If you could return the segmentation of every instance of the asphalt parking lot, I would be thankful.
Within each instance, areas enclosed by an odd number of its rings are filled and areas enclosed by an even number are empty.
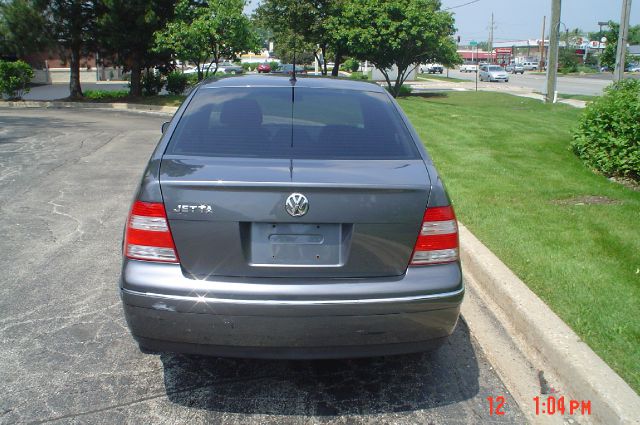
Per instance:
[[[165,117],[96,111],[0,108],[0,294],[0,423],[391,423],[450,424],[525,423],[523,415],[475,341],[463,319],[448,344],[437,353],[356,360],[324,361],[268,361],[208,358],[168,354],[154,355],[140,353],[126,328],[117,291],[122,229],[135,187],[160,134],[160,126]],[[487,398],[506,396],[506,415],[490,415]]]

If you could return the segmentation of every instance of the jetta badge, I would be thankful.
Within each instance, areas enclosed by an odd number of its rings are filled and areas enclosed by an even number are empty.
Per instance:
[[[208,213],[212,213],[212,206],[204,204],[194,205],[190,205],[180,204],[175,208],[174,207],[173,212],[180,213],[199,213],[203,214]]]
[[[309,208],[309,204],[308,200],[305,195],[298,193],[293,193],[289,195],[285,203],[285,209],[290,215],[294,217],[298,217],[302,216],[306,214]]]

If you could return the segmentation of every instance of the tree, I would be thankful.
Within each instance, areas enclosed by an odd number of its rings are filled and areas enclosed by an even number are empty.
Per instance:
[[[619,29],[619,24],[610,20],[607,25],[610,29],[600,32],[588,33],[591,40],[599,40],[604,36],[606,39],[606,46],[600,57],[600,62],[602,66],[607,66],[612,72],[615,66]],[[636,25],[629,28],[628,41],[630,45],[640,44],[640,25]]]
[[[560,49],[558,63],[559,61],[559,67],[562,73],[577,72],[579,63],[577,55],[574,48],[567,46],[567,47]]]
[[[453,37],[455,31],[453,14],[441,10],[440,0],[392,0],[381,2],[374,0],[350,0],[345,2],[343,13],[332,19],[331,26],[338,36],[345,40],[349,55],[361,60],[369,60],[384,76],[390,92],[394,97],[399,94],[402,85],[410,73],[418,64],[426,61],[439,62],[449,66],[460,63]],[[389,74],[394,64],[397,68],[397,76],[392,84]]]
[[[98,19],[101,47],[107,51],[114,54],[120,64],[124,64],[126,68],[131,70],[131,78],[130,95],[137,96],[142,96],[141,75],[142,69],[151,67],[164,63],[170,59],[170,55],[162,55],[162,52],[152,51],[155,42],[154,32],[163,28],[174,13],[174,0],[102,0],[102,9]]]
[[[263,26],[271,29],[274,35],[277,52],[282,57],[292,58],[294,47],[298,58],[310,54],[321,64],[322,75],[327,75],[327,57],[331,51],[334,55],[334,75],[337,75],[338,68],[344,54],[344,47],[332,31],[328,24],[331,17],[341,14],[344,0],[264,0],[256,10],[255,19]]]
[[[476,48],[480,51],[488,51],[489,47],[489,45],[488,41],[481,41],[477,42]]]
[[[95,0],[36,0],[43,10],[43,15],[46,22],[47,29],[51,37],[62,49],[61,53],[68,57],[70,62],[70,97],[75,98],[83,97],[80,82],[80,59],[82,55],[95,50],[95,44],[97,5]]]
[[[164,29],[155,33],[155,51],[166,49],[172,51],[179,60],[193,62],[197,68],[199,81],[214,65],[213,74],[217,72],[219,62],[221,58],[236,59],[239,54],[258,49],[260,44],[257,34],[253,29],[248,17],[243,14],[244,0],[213,0],[197,3],[187,0],[180,0],[176,7],[175,19],[169,22]],[[209,60],[206,69],[202,66]]]
[[[282,34],[277,37],[274,48],[276,56],[280,59],[282,63],[293,63],[295,59],[295,64],[308,63],[313,62],[317,57],[317,49],[315,45],[306,42],[299,36],[295,34]]]
[[[47,35],[45,28],[45,21],[43,17],[43,11],[34,0],[13,0],[5,2],[0,2],[0,56],[14,56],[19,58],[23,58],[28,54],[40,51],[49,45],[51,41]]]

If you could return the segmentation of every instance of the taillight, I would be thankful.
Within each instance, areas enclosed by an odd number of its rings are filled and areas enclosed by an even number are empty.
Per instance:
[[[128,218],[125,236],[124,251],[124,255],[129,258],[142,260],[178,263],[178,259],[175,246],[167,220],[166,214],[163,203],[151,203],[135,201]]]
[[[439,207],[427,208],[424,214],[421,229],[414,248],[411,260],[410,265],[414,266],[419,265],[426,265],[458,261],[459,256],[458,228],[454,210],[450,205],[445,207]]]

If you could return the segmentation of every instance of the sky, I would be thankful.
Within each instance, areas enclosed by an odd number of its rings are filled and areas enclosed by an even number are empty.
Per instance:
[[[529,39],[539,39],[541,35],[543,16],[547,16],[547,37],[551,10],[551,0],[476,0],[474,3],[459,7],[455,7],[475,0],[441,0],[443,9],[453,8],[449,10],[455,13],[456,25],[463,44],[473,40],[485,42],[488,38],[492,11],[494,15],[494,41],[507,41]],[[585,31],[595,31],[599,29],[597,22],[612,20],[619,22],[621,16],[622,0],[562,0],[562,8],[561,21],[565,26],[561,25],[561,30],[579,28]],[[630,25],[640,24],[640,0],[636,0],[632,2]],[[260,0],[252,0],[244,11],[251,14]]]

